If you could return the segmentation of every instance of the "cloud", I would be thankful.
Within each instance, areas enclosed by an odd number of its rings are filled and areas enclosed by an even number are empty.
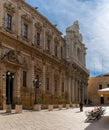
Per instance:
[[[54,24],[57,24],[58,29],[63,32],[64,36],[67,27],[72,25],[75,20],[78,20],[80,25],[80,32],[82,33],[83,37],[83,41],[86,45],[88,49],[87,52],[87,67],[90,71],[91,76],[93,76],[96,71],[96,74],[107,73],[109,70],[109,12],[108,14],[109,6],[109,1],[107,0],[53,0],[55,1],[47,0],[36,0],[38,1],[32,0],[25,0],[28,2],[32,5],[35,5],[39,7],[38,10]]]

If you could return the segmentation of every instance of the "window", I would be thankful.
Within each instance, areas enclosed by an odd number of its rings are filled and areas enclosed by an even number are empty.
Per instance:
[[[77,51],[77,55],[79,62],[81,59],[80,49],[78,47]]]
[[[50,39],[47,39],[47,50],[50,51]]]
[[[99,89],[102,89],[102,84],[99,84]]]
[[[55,55],[57,58],[57,46],[55,46]]]
[[[61,58],[63,58],[63,47],[61,47]]]
[[[64,82],[62,82],[62,92],[64,92]]]
[[[108,89],[109,88],[109,84],[107,84]]]
[[[46,81],[46,89],[49,90],[49,78],[47,76]]]
[[[23,86],[26,87],[27,85],[27,72],[25,71],[23,71]]]
[[[55,92],[57,92],[57,80],[55,80]]]
[[[37,45],[40,45],[40,33],[37,33]]]
[[[12,28],[12,16],[9,14],[7,14],[6,23],[6,28],[11,30]]]
[[[28,36],[28,25],[26,24],[24,24],[24,26],[23,30],[24,28],[23,33],[24,38],[26,38],[27,40]]]

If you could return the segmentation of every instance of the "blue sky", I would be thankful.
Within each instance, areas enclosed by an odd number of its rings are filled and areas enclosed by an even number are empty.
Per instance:
[[[65,32],[67,27],[72,25],[75,20],[78,20],[80,25],[80,32],[82,33],[83,37],[83,41],[88,49],[87,50],[87,60],[86,58],[87,64],[87,68],[90,72],[90,76],[96,76],[100,74],[107,73],[109,72],[109,0],[26,0],[26,2],[27,2],[34,7],[38,7],[39,12],[49,19],[50,20],[52,24],[56,24],[58,25],[57,27],[65,36]]]

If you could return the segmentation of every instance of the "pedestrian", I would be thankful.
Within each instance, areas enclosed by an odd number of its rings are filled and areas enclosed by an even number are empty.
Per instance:
[[[81,101],[79,105],[80,107],[80,111],[83,111],[83,103]]]

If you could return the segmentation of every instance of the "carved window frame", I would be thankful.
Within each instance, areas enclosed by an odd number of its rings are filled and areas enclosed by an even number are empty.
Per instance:
[[[12,30],[12,14],[11,16],[8,12],[7,14],[6,19],[6,28],[10,30]]]
[[[28,42],[30,39],[30,27],[32,24],[32,18],[27,14],[23,14],[21,17],[21,35],[24,41],[25,40]],[[24,28],[25,24],[28,28],[28,30],[27,34],[28,34],[26,38],[24,35]]]
[[[58,50],[59,46],[59,41],[58,37],[55,37],[54,40],[54,56],[57,57],[58,57],[58,52],[59,54]]]
[[[46,51],[50,53],[51,49],[51,42],[52,36],[49,29],[48,31],[47,29],[46,34]]]
[[[14,28],[14,26],[13,28],[14,22],[13,18],[14,20],[14,15],[16,11],[15,8],[15,7],[11,2],[7,1],[8,2],[4,3],[4,27],[6,30],[7,31],[10,33],[12,33]],[[10,26],[8,29],[7,24],[7,17],[8,15],[11,16],[11,21]]]
[[[55,45],[54,50],[54,54],[57,58],[58,56],[58,47],[59,46]]]
[[[36,22],[35,25],[36,30],[35,35],[35,40],[34,41],[37,46],[40,46],[41,44],[41,38],[42,26],[40,22]]]
[[[23,37],[26,39],[28,39],[28,25],[29,24],[25,23],[23,25]]]

